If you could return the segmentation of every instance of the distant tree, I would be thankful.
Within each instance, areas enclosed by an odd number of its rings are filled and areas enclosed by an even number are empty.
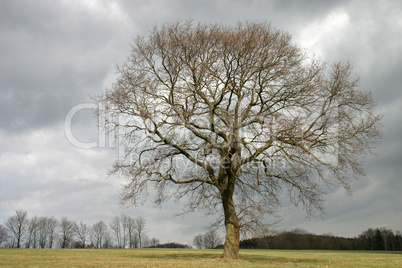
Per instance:
[[[60,235],[59,238],[59,242],[60,248],[69,248],[71,247],[73,242],[74,242],[75,227],[76,223],[67,219],[66,217],[63,217],[60,222],[59,225],[59,231]]]
[[[104,242],[108,235],[107,225],[102,221],[99,221],[93,225],[91,232],[91,243],[92,247],[97,248],[102,248]]]
[[[147,235],[143,234],[141,238],[142,243],[142,247],[145,248],[146,248],[151,246],[151,242],[149,237]]]
[[[204,234],[199,234],[195,236],[193,240],[193,245],[195,246],[199,249],[203,248],[204,244]]]
[[[129,216],[128,215],[124,223],[126,225],[127,233],[128,238],[129,248],[133,248],[137,247],[137,243],[135,243],[136,239],[135,238],[137,235],[135,229],[135,219]]]
[[[138,248],[139,246],[139,236],[137,232],[135,231],[134,230],[132,237],[131,236],[132,240],[132,248]]]
[[[323,209],[323,185],[337,183],[349,190],[349,178],[365,174],[360,158],[372,152],[373,145],[380,139],[381,116],[375,111],[376,105],[369,92],[358,90],[358,80],[353,76],[351,64],[334,63],[330,66],[310,57],[284,31],[273,29],[268,23],[239,23],[233,27],[216,24],[194,24],[190,22],[179,22],[157,27],[148,36],[135,39],[127,62],[117,69],[119,76],[111,89],[98,98],[98,103],[107,110],[106,117],[121,119],[107,121],[121,130],[121,140],[128,149],[127,161],[118,160],[111,172],[128,177],[121,200],[136,205],[141,203],[151,185],[156,189],[156,204],[173,197],[179,199],[186,196],[188,212],[199,209],[221,213],[226,230],[223,258],[238,259],[240,227],[250,230],[263,223],[263,215],[272,214],[285,202],[282,197],[287,197],[292,205],[302,205],[309,215]]]
[[[357,238],[346,238],[331,236],[318,235],[307,233],[302,234],[298,234],[291,232],[287,231],[285,232],[277,233],[277,234],[264,237],[248,239],[241,241],[241,248],[254,249],[304,249],[302,250],[311,249],[340,250],[354,250],[361,249],[357,247]]]
[[[384,245],[384,249],[387,250],[395,250],[394,239],[394,232],[390,229],[384,228],[380,228],[382,238],[383,238]]]
[[[38,231],[39,227],[38,224],[39,224],[38,220],[39,220],[37,216],[33,216],[29,221],[28,228],[27,233],[28,231],[28,236],[26,242],[26,248],[31,248],[29,247],[35,248],[37,247],[38,237]]]
[[[75,233],[82,246],[82,248],[85,248],[86,246],[87,237],[89,236],[90,232],[90,228],[85,222],[81,221],[80,222],[79,224],[75,224],[74,229],[75,229]]]
[[[222,244],[222,240],[215,229],[213,229],[203,234],[199,234],[194,237],[193,241],[193,245],[200,249],[202,248],[211,249],[215,248],[220,245]]]
[[[29,225],[29,221],[27,212],[22,210],[17,210],[15,215],[9,218],[6,222],[6,226],[14,237],[16,241],[16,247],[19,248],[21,247],[21,241],[23,237],[23,235],[27,232]]]
[[[152,238],[151,240],[150,238],[150,247],[156,247],[159,243],[160,245],[160,240],[156,238]]]
[[[1,224],[0,225],[0,247],[7,241],[9,237],[7,228],[5,227]]]
[[[122,247],[125,248],[130,239],[129,238],[129,233],[132,229],[133,227],[131,226],[132,222],[130,219],[130,216],[123,214],[121,214],[120,218],[122,230]],[[130,245],[129,246],[130,248]]]
[[[290,232],[294,234],[303,235],[308,234],[308,231],[305,230],[301,228],[295,228],[294,230],[293,228]]]
[[[144,234],[145,226],[146,222],[145,218],[141,217],[136,217],[134,221],[134,228],[136,231],[138,236],[139,242],[139,247],[142,248],[142,242]]]
[[[53,217],[47,217],[47,224],[48,234],[49,248],[53,248],[53,243],[56,236],[57,226],[58,228],[59,224],[57,220]]]
[[[123,248],[123,237],[124,235],[122,231],[122,227],[121,220],[119,216],[115,216],[112,221],[109,225],[112,232],[116,240],[118,249],[119,248]]]
[[[218,234],[219,233],[215,230],[210,230],[204,234],[203,243],[204,241],[204,247],[208,249],[212,249],[222,244],[222,241]]]
[[[47,217],[40,217],[38,220],[38,231],[39,239],[38,237],[39,246],[41,249],[45,248],[48,243],[49,235],[50,237],[49,228],[49,218]]]
[[[400,231],[396,231],[395,234],[396,240],[399,246],[399,251],[402,251],[402,233]]]
[[[377,228],[375,231],[374,242],[374,249],[377,250],[384,250],[385,248],[384,244],[384,240],[381,232],[380,229]]]
[[[186,244],[181,244],[173,242],[169,242],[171,243],[162,244],[158,244],[157,247],[158,248],[188,248],[190,247]]]
[[[375,238],[376,232],[374,229],[370,228],[369,228],[360,235],[359,236],[360,240],[362,241],[361,243],[363,244],[363,248],[370,250],[374,250],[375,248]]]
[[[106,232],[103,238],[103,241],[102,248],[106,249],[113,248],[114,248],[113,239],[110,233],[111,232]]]
[[[323,233],[323,236],[333,237],[335,235],[331,232],[326,232],[328,233]]]

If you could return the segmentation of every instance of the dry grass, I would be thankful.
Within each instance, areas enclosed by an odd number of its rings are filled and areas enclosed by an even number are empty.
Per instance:
[[[224,267],[402,267],[402,252],[339,251],[308,251],[274,250],[241,250],[241,260],[228,262],[220,259],[221,250],[163,249],[121,249],[107,250],[73,249],[64,250],[60,249],[0,249],[0,267],[108,267]]]

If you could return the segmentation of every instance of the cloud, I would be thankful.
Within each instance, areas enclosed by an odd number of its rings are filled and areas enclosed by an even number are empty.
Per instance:
[[[63,126],[34,130],[9,139],[5,133],[1,133],[1,140],[11,142],[12,147],[4,143],[0,145],[3,152],[0,157],[1,169],[0,183],[1,187],[1,207],[10,214],[16,207],[41,214],[53,213],[54,217],[65,213],[69,214],[90,215],[90,211],[85,210],[85,207],[93,207],[114,198],[113,204],[116,200],[118,185],[114,182],[106,179],[107,168],[111,166],[114,154],[106,150],[100,151],[79,149],[72,146],[65,139]],[[111,191],[112,187],[116,191]],[[99,191],[104,191],[101,195]]]
[[[313,50],[315,54],[319,57],[323,57],[325,52],[324,50],[332,46],[336,46],[340,43],[340,39],[336,39],[334,40],[333,36],[340,36],[343,32],[349,25],[350,28],[350,21],[349,16],[346,12],[342,11],[333,11],[325,17],[321,19],[314,21],[303,28],[300,35],[298,38],[302,47],[308,51]]]
[[[116,5],[103,6],[95,2],[91,5],[84,5],[79,1],[68,3],[51,1],[47,2],[39,1],[35,4],[25,3],[25,8],[13,3],[6,4],[2,3],[4,16],[0,25],[2,60],[0,64],[0,91],[5,97],[0,100],[1,113],[0,120],[2,128],[11,131],[20,131],[49,126],[60,121],[69,109],[78,102],[89,101],[88,94],[98,92],[104,88],[103,80],[109,73],[114,71],[114,65],[119,58],[117,54],[119,49],[128,51],[129,36],[125,32],[131,30],[130,21]]]
[[[402,99],[400,66],[402,62],[402,3],[395,1],[265,1],[186,1],[182,0],[170,1],[62,1],[0,1],[0,219],[4,220],[18,209],[27,210],[31,216],[67,216],[74,220],[83,220],[92,223],[99,220],[107,220],[121,213],[147,218],[149,235],[165,241],[190,242],[193,235],[205,231],[201,228],[214,220],[197,213],[180,218],[172,216],[182,208],[172,201],[164,205],[161,210],[148,203],[138,208],[119,208],[118,191],[125,178],[106,178],[107,171],[119,154],[112,148],[81,149],[73,146],[65,136],[64,123],[67,113],[78,104],[93,102],[88,95],[99,93],[111,86],[115,78],[115,64],[124,62],[129,52],[132,39],[139,34],[147,35],[154,25],[180,20],[191,19],[197,22],[233,24],[239,21],[265,21],[292,34],[295,42],[326,61],[350,61],[360,77],[360,88],[371,90],[384,116],[384,140],[378,147],[379,157],[366,158],[367,176],[352,184],[354,194],[349,198],[341,188],[326,198],[327,213],[322,220],[305,221],[305,213],[297,209],[289,209],[289,216],[277,228],[305,227],[313,232],[330,232],[340,235],[356,235],[368,226],[386,225],[402,231],[399,194],[402,189],[400,181],[402,154],[402,126],[400,122]],[[99,135],[92,109],[76,112],[72,122],[72,131],[76,138],[84,142],[98,141]]]

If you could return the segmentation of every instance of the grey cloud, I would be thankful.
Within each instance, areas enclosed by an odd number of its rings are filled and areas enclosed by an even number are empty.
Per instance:
[[[103,90],[102,86],[103,78],[114,69],[113,63],[119,58],[115,56],[118,50],[123,48],[128,50],[128,38],[116,38],[115,28],[125,27],[110,19],[99,16],[81,8],[55,1],[44,2],[38,1],[35,5],[29,2],[3,1],[1,9],[4,15],[0,25],[0,33],[2,37],[0,48],[2,60],[0,64],[0,86],[1,94],[7,96],[0,101],[1,113],[0,121],[3,129],[15,131],[52,125],[56,122],[61,122],[70,108],[80,102],[89,101],[88,93],[98,92]]]
[[[300,42],[303,31],[309,31],[308,36],[318,41],[306,49],[309,54],[320,51],[323,61],[350,61],[360,77],[361,88],[371,90],[385,116],[384,139],[378,146],[379,156],[366,158],[367,176],[352,183],[353,195],[349,197],[340,189],[327,197],[324,219],[305,221],[305,215],[300,209],[282,210],[290,216],[276,227],[281,229],[299,227],[311,228],[311,232],[332,232],[338,235],[349,234],[356,235],[367,227],[385,224],[396,224],[391,228],[402,230],[400,215],[400,191],[402,123],[400,119],[402,103],[401,79],[402,49],[402,3],[395,1],[215,1],[128,1],[40,1],[0,1],[0,211],[0,218],[4,220],[16,209],[27,209],[31,215],[67,216],[75,220],[95,221],[108,219],[125,212],[135,216],[145,216],[149,223],[150,236],[173,239],[169,232],[181,237],[179,242],[189,242],[191,236],[204,231],[202,227],[214,221],[197,213],[176,219],[173,214],[182,210],[174,202],[166,204],[161,212],[148,203],[140,208],[119,208],[117,196],[121,179],[106,180],[106,172],[118,155],[113,150],[100,148],[89,150],[76,148],[66,140],[63,127],[66,114],[75,105],[90,101],[88,94],[100,93],[113,82],[114,64],[124,62],[129,52],[129,44],[136,35],[148,33],[154,25],[180,20],[191,19],[197,22],[233,24],[239,21],[266,21],[293,34],[295,42]],[[84,141],[96,140],[98,133],[91,110],[76,113],[73,124],[75,135]],[[346,14],[347,20],[339,32],[327,28],[320,37],[316,31],[335,15]],[[165,228],[153,233],[161,221],[166,222]]]

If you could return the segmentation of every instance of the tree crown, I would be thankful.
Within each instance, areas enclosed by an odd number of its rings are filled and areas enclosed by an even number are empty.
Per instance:
[[[375,102],[369,93],[358,89],[358,79],[353,76],[351,64],[334,63],[330,65],[310,57],[298,46],[293,43],[290,35],[283,31],[274,29],[268,23],[239,23],[234,26],[195,24],[190,21],[167,24],[159,28],[155,27],[148,37],[139,37],[135,39],[127,62],[118,68],[119,77],[111,90],[99,97],[99,102],[105,106],[108,114],[120,118],[112,122],[116,127],[124,129],[123,141],[127,145],[126,159],[117,161],[112,172],[119,172],[128,178],[122,197],[123,201],[135,204],[146,194],[149,185],[153,185],[157,193],[155,201],[160,203],[171,197],[188,197],[187,209],[203,208],[210,212],[215,211],[222,200],[222,194],[230,188],[233,192],[238,216],[243,224],[255,224],[264,212],[272,213],[286,200],[295,205],[302,204],[309,213],[322,209],[323,184],[339,183],[349,190],[349,178],[364,174],[360,157],[370,152],[380,137],[381,115],[375,111]]]

